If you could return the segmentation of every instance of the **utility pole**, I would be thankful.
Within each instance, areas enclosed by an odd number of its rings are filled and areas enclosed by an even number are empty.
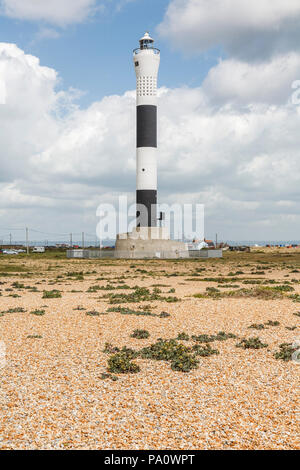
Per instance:
[[[218,244],[218,234],[216,234],[216,243],[215,247],[217,250]]]
[[[72,235],[72,233],[70,233],[70,248],[73,248]]]
[[[82,247],[84,250],[84,232],[82,232]]]
[[[29,255],[29,236],[28,229],[26,226],[26,243],[27,255]]]
[[[9,236],[10,238],[10,247],[12,244],[12,236],[11,232]]]

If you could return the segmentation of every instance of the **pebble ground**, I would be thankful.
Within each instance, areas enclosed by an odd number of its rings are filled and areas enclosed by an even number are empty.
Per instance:
[[[274,359],[274,354],[282,343],[299,339],[299,304],[287,297],[271,300],[252,298],[195,299],[194,294],[205,292],[207,287],[217,287],[217,283],[202,279],[242,271],[232,283],[244,287],[242,279],[273,279],[279,282],[290,281],[296,293],[300,293],[300,273],[295,272],[300,265],[300,253],[296,252],[293,256],[276,254],[226,254],[225,260],[189,261],[82,261],[51,258],[36,257],[0,258],[0,312],[7,312],[10,308],[22,307],[26,312],[4,314],[0,318],[0,340],[7,353],[0,363],[0,449],[281,449],[299,449],[299,364]],[[105,342],[137,349],[155,342],[158,337],[175,338],[179,332],[197,335],[201,333],[214,334],[221,330],[245,338],[257,336],[269,347],[258,350],[236,348],[237,339],[212,343],[221,351],[219,355],[200,358],[199,368],[187,373],[173,371],[167,362],[136,359],[141,369],[137,374],[118,374],[118,380],[102,379],[102,374],[107,372],[108,355],[103,352]],[[86,292],[93,285],[118,284],[121,279],[132,287],[136,285],[148,287],[158,284],[165,295],[177,296],[181,301],[174,303],[156,301],[122,305],[136,310],[150,303],[152,313],[168,312],[171,316],[167,318],[127,315],[111,312],[107,315],[87,316],[85,312],[94,309],[103,314],[111,305],[102,297],[110,291]],[[248,328],[252,323],[265,323],[269,320],[278,321],[280,325],[257,331]],[[150,331],[149,339],[134,339],[129,336],[136,327]],[[59,289],[62,294],[61,298],[43,299],[43,290]],[[37,288],[37,292],[11,286],[15,281]],[[262,274],[254,274],[263,259],[269,268]],[[84,272],[83,280],[68,276],[69,271]],[[45,309],[45,315],[39,316],[29,313],[36,309]],[[198,272],[198,280],[194,275],[197,268],[206,269]],[[87,310],[75,310],[79,305]],[[176,293],[167,293],[173,287]],[[292,331],[285,328],[298,326]],[[218,287],[222,292],[230,289]]]

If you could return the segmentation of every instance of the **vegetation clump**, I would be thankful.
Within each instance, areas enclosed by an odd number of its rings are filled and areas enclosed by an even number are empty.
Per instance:
[[[25,285],[21,283],[20,283],[17,281],[16,281],[12,283],[12,287],[19,289],[21,289],[25,288]]]
[[[102,373],[100,377],[100,379],[104,380],[109,379],[111,379],[113,381],[117,381],[118,379],[118,377],[114,375],[107,373]]]
[[[114,347],[111,343],[107,342],[106,341],[105,346],[103,352],[106,353],[110,354],[114,354],[120,351],[121,350],[117,347]]]
[[[208,334],[193,335],[192,338],[195,341],[201,343],[207,343],[217,341],[224,341],[228,339],[234,339],[238,337],[232,333],[227,333],[223,331],[221,331],[216,334],[218,335],[206,335]]]
[[[150,335],[150,334],[147,330],[143,329],[135,329],[131,335],[132,338],[141,339],[147,339]]]
[[[174,339],[165,340],[160,338],[157,341],[157,342],[148,347],[143,348],[140,353],[141,357],[145,359],[150,359],[170,361],[184,354],[189,353],[189,348],[186,346],[179,343]]]
[[[232,333],[227,333],[223,331],[220,331],[220,333],[219,331],[215,337],[217,341],[224,341],[228,339],[235,339],[238,337]]]
[[[122,374],[127,373],[136,373],[140,371],[140,367],[134,362],[132,362],[132,355],[130,354],[126,351],[121,351],[114,354],[108,359],[108,371],[114,373]]]
[[[177,340],[173,339],[166,340],[159,338],[157,342],[148,347],[143,348],[139,353],[142,358],[147,359],[170,361],[172,370],[187,372],[198,367],[199,362],[193,354],[191,348],[188,347],[178,342]]]
[[[284,361],[287,362],[291,360],[293,355],[298,349],[298,347],[294,347],[292,343],[284,343],[279,346],[280,350],[274,354],[274,357],[279,360],[279,359]],[[299,351],[298,358],[296,359],[300,359],[300,353]]]
[[[158,316],[161,318],[166,318],[172,316],[167,312],[163,312],[165,311],[161,312]]]
[[[269,345],[267,344],[262,343],[259,337],[252,337],[254,338],[245,339],[241,340],[241,342],[236,344],[236,347],[239,347],[245,349],[258,349],[265,348]]]
[[[94,293],[100,290],[100,286],[96,285],[92,286],[91,286],[87,289],[87,293]]]
[[[195,341],[201,343],[207,343],[215,341],[215,336],[213,335],[201,334],[199,335],[193,335],[192,338]]]
[[[123,307],[117,306],[119,307],[112,307],[108,308],[107,312],[113,312],[120,313],[123,315],[147,316],[163,318],[169,317],[171,316],[169,313],[165,312],[161,312],[160,314],[156,314],[149,311],[150,307],[151,306],[146,306],[145,309],[141,310],[134,310],[127,307]]]
[[[171,366],[172,370],[177,371],[184,372],[188,372],[193,369],[195,369],[198,367],[199,361],[193,356],[189,354],[181,354],[183,355],[174,358],[171,362]]]
[[[178,340],[189,341],[190,339],[189,335],[187,334],[188,333],[182,332],[178,334],[177,339]]]
[[[60,291],[55,289],[54,290],[48,291],[43,291],[43,297],[41,298],[61,298],[62,296]]]
[[[125,307],[112,307],[107,310],[109,312],[115,312],[120,313],[123,315],[128,315],[147,316],[155,316],[157,315],[148,311],[138,311]]]
[[[11,308],[9,309],[5,312],[2,313],[24,313],[27,311],[24,308],[20,307],[14,307],[16,308]]]
[[[218,355],[219,353],[220,352],[216,349],[213,349],[209,344],[201,345],[197,344],[193,346],[192,349],[195,355],[198,356],[207,357],[213,355]]]
[[[95,310],[90,310],[92,311],[87,311],[86,314],[88,316],[94,316],[92,317],[97,316],[104,315],[104,313],[101,313]]]
[[[280,286],[276,286],[272,287],[273,290],[283,292],[288,292],[296,290],[291,286],[287,285],[278,285]]]
[[[276,321],[269,320],[266,324],[268,326],[279,326],[280,324],[280,322]]]
[[[270,300],[280,298],[284,296],[283,292],[281,290],[277,291],[273,287],[263,286],[259,286],[251,289],[241,288],[237,290],[225,292],[218,292],[210,290],[203,293],[195,294],[194,297],[197,298],[210,298],[217,299],[229,297],[236,298],[253,297],[265,300]],[[300,302],[300,295],[299,300]]]
[[[45,310],[41,309],[37,309],[30,312],[30,313],[37,316],[41,316],[45,315],[46,311],[45,313]]]
[[[253,324],[251,325],[247,328],[252,329],[260,330],[265,329],[265,325],[263,324]]]
[[[119,293],[115,294],[108,294],[104,297],[109,299],[110,304],[129,303],[136,303],[144,301],[152,301],[157,300],[169,302],[176,302],[180,300],[176,297],[169,296],[165,297],[161,296],[159,292],[158,293],[155,287],[152,293],[148,288],[135,286],[134,291],[128,294]]]

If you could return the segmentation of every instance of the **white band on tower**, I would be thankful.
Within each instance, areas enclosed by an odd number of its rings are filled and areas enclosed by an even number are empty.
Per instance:
[[[137,80],[137,198],[139,222],[140,226],[152,227],[157,225],[157,150],[157,79],[160,61],[160,51],[153,47],[154,41],[147,32],[140,41],[140,47],[134,50],[134,54],[133,58],[134,62]],[[144,208],[144,215],[141,209],[142,205]]]

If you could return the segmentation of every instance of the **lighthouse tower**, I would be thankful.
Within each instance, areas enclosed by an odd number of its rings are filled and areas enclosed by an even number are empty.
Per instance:
[[[140,40],[140,46],[132,52],[137,81],[136,92],[137,110],[136,114],[137,118],[137,146],[136,185],[137,223],[131,232],[117,234],[115,250],[115,258],[132,258],[136,259],[161,257],[170,258],[189,257],[187,246],[182,242],[170,240],[169,228],[157,226],[157,79],[160,62],[160,51],[154,47],[154,41],[150,36],[148,32]]]
[[[134,50],[133,58],[136,75],[137,111],[136,115],[137,123],[137,149],[136,184],[137,224],[138,227],[157,227],[157,79],[160,62],[160,51],[154,47],[154,41],[150,36],[148,32],[139,40],[140,46]]]

